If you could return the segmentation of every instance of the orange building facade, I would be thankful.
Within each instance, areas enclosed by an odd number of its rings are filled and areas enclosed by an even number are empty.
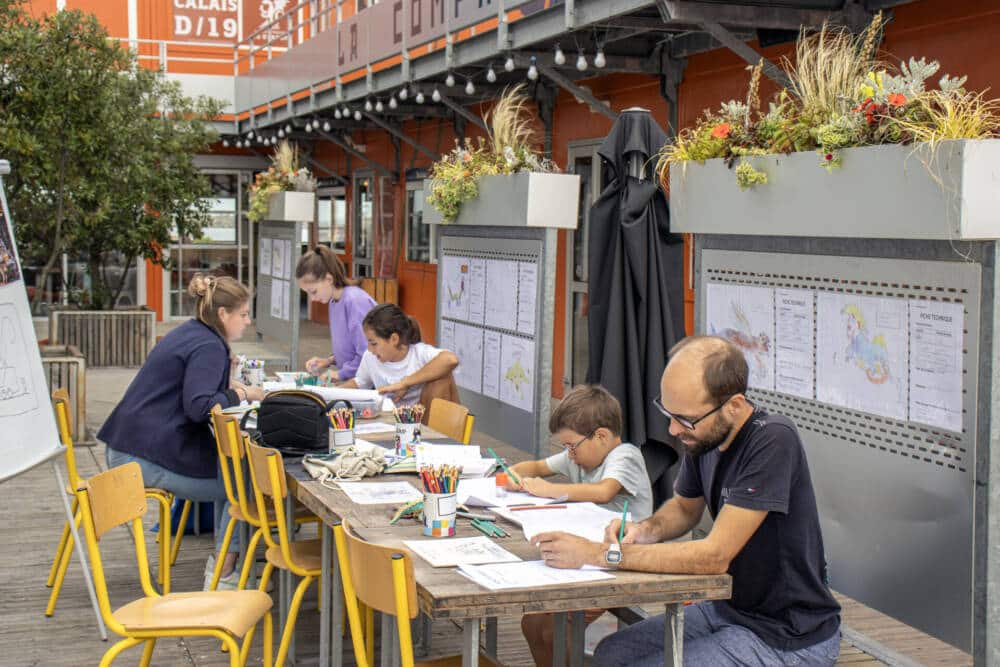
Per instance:
[[[190,313],[182,293],[189,272],[222,268],[248,281],[248,256],[253,246],[253,229],[245,222],[246,194],[254,172],[265,165],[268,151],[257,141],[244,139],[249,118],[255,127],[266,126],[270,113],[334,86],[334,82],[312,82],[311,87],[252,108],[237,108],[237,85],[264,78],[257,74],[268,61],[278,67],[286,56],[312,48],[323,31],[362,19],[366,2],[300,2],[289,15],[279,13],[295,3],[271,0],[37,0],[31,6],[38,13],[68,8],[94,12],[114,37],[134,46],[147,66],[160,67],[183,83],[189,94],[211,94],[231,104],[220,124],[227,146],[221,142],[201,162],[216,191],[212,225],[202,240],[180,239],[171,250],[179,265],[169,271],[147,264],[137,277],[136,300],[155,308],[161,318],[187,317]],[[432,232],[420,221],[423,202],[422,180],[432,162],[431,156],[372,124],[342,131],[350,150],[317,134],[321,108],[266,128],[269,133],[288,127],[320,180],[318,221],[302,244],[327,243],[335,247],[353,275],[396,278],[400,306],[419,320],[427,339],[434,340],[437,279]],[[586,379],[586,205],[595,198],[602,182],[597,147],[610,130],[613,121],[567,90],[556,88],[550,126],[551,157],[562,169],[582,174],[581,228],[559,232],[551,394],[559,398],[567,387]],[[924,57],[941,61],[941,73],[968,74],[967,88],[1000,90],[1000,5],[990,0],[918,0],[894,6],[883,47],[894,58]],[[676,124],[681,128],[692,125],[703,110],[745,94],[747,61],[719,46],[688,55],[677,90]],[[660,75],[625,71],[603,72],[590,67],[593,76],[575,79],[575,83],[616,111],[636,106],[648,109],[665,130],[671,113]],[[476,138],[484,133],[475,124],[458,122],[441,104],[435,114],[418,120],[401,118],[397,129],[434,155],[451,150],[463,124],[465,137]],[[401,48],[369,68],[341,69],[341,85],[399,65],[405,52],[414,68],[424,54],[460,47],[463,39],[497,30],[496,19],[486,20],[451,35],[414,48]],[[384,0],[377,29],[393,32],[404,3]],[[695,320],[689,252],[685,261],[685,313],[689,332]],[[763,48],[753,38],[746,43],[774,62],[790,54],[790,41]],[[548,0],[524,4],[535,11],[563,11],[561,3]],[[445,6],[437,0],[408,0],[408,11],[420,12],[422,5]],[[489,100],[466,104],[469,112],[479,115],[489,107]],[[351,51],[318,54],[351,64]],[[323,322],[324,310],[313,308],[302,315]],[[499,70],[508,52],[498,50],[491,64]],[[563,46],[571,63],[576,55],[571,38]],[[277,16],[271,33],[253,34]],[[512,10],[507,21],[516,22],[523,14]],[[761,91],[764,100],[775,90],[773,84]],[[308,133],[302,125],[315,121],[317,130]],[[235,148],[236,138],[253,148]]]

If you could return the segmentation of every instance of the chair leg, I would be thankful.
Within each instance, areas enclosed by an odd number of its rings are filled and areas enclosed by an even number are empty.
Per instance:
[[[238,590],[245,590],[251,572],[254,568],[254,559],[257,546],[263,535],[262,528],[257,528],[250,539],[246,549],[244,561],[238,586]],[[231,520],[230,524],[234,523]]]
[[[162,537],[159,543],[159,558],[157,580],[161,586],[161,590],[164,595],[169,594],[170,588],[171,517],[170,512],[172,504],[172,499],[163,496],[157,495],[153,497],[158,501],[160,508],[160,529],[158,536]]]
[[[109,667],[121,652],[128,648],[135,646],[144,642],[146,640],[133,638],[125,638],[112,646],[104,655],[99,663],[99,667]]]
[[[62,534],[56,550],[55,555],[46,584],[46,586],[51,588],[53,586],[57,572],[61,563],[61,559],[68,556],[71,551],[66,549],[66,542],[70,535],[70,531],[69,520],[64,522]],[[78,502],[74,494],[71,507],[71,512],[75,517],[78,507]]]
[[[258,586],[258,590],[266,592],[266,588],[272,574],[274,567],[271,563],[267,563],[262,573]]]
[[[262,655],[264,667],[271,667],[273,658],[272,651],[273,636],[272,619],[270,611],[267,611],[263,619],[264,625]],[[240,655],[240,665],[246,665],[248,658],[249,651],[256,628],[256,625],[248,631],[243,640]]]
[[[305,593],[315,577],[311,576],[305,576],[298,585],[293,596],[286,621],[281,640],[276,661],[276,667],[283,667],[294,632],[298,613]]]
[[[230,667],[240,667],[245,664],[241,659],[241,652],[239,644],[236,642],[234,637],[226,633],[220,633],[216,634],[222,641],[224,647],[230,656]]]
[[[216,561],[212,579],[209,590],[214,591],[216,590],[221,574],[228,548],[231,542],[233,533],[237,522],[231,519],[227,524],[226,530],[224,534],[224,538],[221,547],[220,552],[216,554]]]
[[[175,564],[178,556],[181,543],[185,531],[188,518],[192,508],[192,500],[185,500],[182,510],[178,531],[174,539],[171,551],[170,561],[171,567]]]
[[[156,641],[155,639],[148,639],[145,643],[144,649],[140,664],[140,667],[149,667],[152,657]]]
[[[369,660],[373,660],[372,656],[374,655],[374,630],[375,626],[374,613],[374,609],[366,605],[365,608],[364,630],[365,642],[366,644],[365,649]]]
[[[56,575],[45,612],[45,616],[50,617],[54,614],[55,609],[71,558],[74,541],[71,532],[67,537],[64,548],[63,556],[60,561],[59,568]],[[82,515],[76,512],[74,522],[78,531],[82,521]]]

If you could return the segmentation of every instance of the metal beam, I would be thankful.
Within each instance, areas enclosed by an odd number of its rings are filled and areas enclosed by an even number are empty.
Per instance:
[[[458,115],[478,126],[485,131],[490,131],[486,124],[481,118],[447,96],[441,94],[441,103],[451,109]]]
[[[433,161],[439,158],[440,154],[428,148],[410,137],[406,134],[398,127],[369,112],[364,112],[364,115],[373,123],[377,126],[383,129],[398,139],[406,143],[418,151],[426,155]]]
[[[691,2],[678,0],[657,0],[656,4],[664,21],[681,23],[686,22],[702,25],[709,21],[734,27],[797,30],[803,27],[819,27],[825,22],[853,26],[860,20],[863,26],[867,12],[856,3],[847,3],[844,10],[838,11],[788,7],[768,7],[732,4]]]
[[[704,30],[714,38],[741,58],[752,65],[756,65],[763,60],[763,73],[783,88],[788,88],[792,85],[788,78],[782,70],[751,47],[736,37],[720,24],[706,21],[703,25]]]
[[[324,138],[337,145],[350,155],[360,160],[382,175],[397,180],[398,176],[391,169],[371,159],[362,153],[358,151],[341,138],[320,130],[317,133]]]
[[[347,185],[348,182],[346,178],[335,172],[314,158],[310,156],[300,152],[300,157],[315,168],[315,169],[323,172],[337,180],[343,185]]]
[[[538,67],[539,71],[552,81],[578,98],[583,100],[589,105],[591,109],[604,115],[613,121],[618,119],[619,114],[611,109],[606,103],[598,99],[590,92],[577,85],[571,80],[562,74],[550,67],[544,65]]]

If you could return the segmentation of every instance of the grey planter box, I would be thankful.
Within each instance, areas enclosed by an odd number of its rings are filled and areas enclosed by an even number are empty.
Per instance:
[[[268,203],[269,208],[266,220],[300,222],[312,222],[315,217],[315,193],[311,192],[281,191],[270,196]]]
[[[49,336],[51,345],[70,345],[76,347],[83,356],[88,367],[137,367],[143,364],[156,341],[155,312],[145,307],[133,309],[105,311],[55,310],[49,314]]]
[[[1000,140],[942,141],[933,151],[926,145],[887,145],[842,150],[843,165],[829,172],[820,166],[821,156],[814,152],[764,156],[749,159],[754,166],[768,174],[768,183],[743,191],[737,186],[734,172],[720,159],[671,165],[671,231],[696,233],[822,237],[951,240],[983,240],[1000,238]]]
[[[452,224],[464,225],[523,227],[538,227],[576,229],[578,222],[580,175],[526,172],[510,175],[483,176],[478,181],[479,196],[463,204],[458,217]],[[431,224],[445,224],[439,212],[428,203],[424,210],[424,222]],[[431,190],[431,181],[427,180],[423,191],[429,195]]]

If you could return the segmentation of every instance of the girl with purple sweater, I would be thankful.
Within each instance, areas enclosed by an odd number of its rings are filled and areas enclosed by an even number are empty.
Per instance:
[[[362,325],[364,318],[376,303],[356,282],[347,278],[344,266],[335,253],[326,246],[320,245],[302,255],[296,267],[296,277],[299,287],[307,293],[310,301],[328,304],[328,315],[332,346],[332,355],[326,358],[312,357],[306,363],[306,371],[317,376],[335,364],[337,371],[331,371],[332,379],[342,382],[354,378],[362,357],[367,348],[367,341]]]

